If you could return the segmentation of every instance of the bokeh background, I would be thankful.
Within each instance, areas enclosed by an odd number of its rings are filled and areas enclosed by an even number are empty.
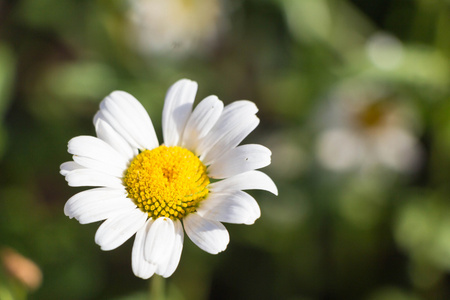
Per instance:
[[[128,91],[143,103],[150,115],[161,140],[161,114],[165,92],[176,80],[187,77],[200,83],[196,102],[213,93],[226,103],[241,99],[253,100],[259,108],[260,125],[245,142],[267,145],[272,151],[272,165],[263,170],[275,180],[279,190],[278,198],[266,192],[252,191],[262,210],[262,217],[252,226],[228,225],[231,241],[226,251],[216,256],[201,251],[187,237],[179,267],[166,283],[168,299],[350,299],[391,300],[450,299],[450,0],[75,0],[0,0],[0,299],[145,299],[149,283],[135,277],[131,270],[131,240],[114,251],[104,252],[93,242],[98,224],[81,225],[65,216],[62,210],[66,200],[80,189],[69,188],[59,172],[59,165],[71,157],[66,151],[68,139],[78,135],[95,135],[92,119],[102,98],[116,89]]]

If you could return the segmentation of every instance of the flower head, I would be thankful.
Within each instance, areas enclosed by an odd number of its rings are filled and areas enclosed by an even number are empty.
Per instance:
[[[351,81],[341,85],[333,92],[326,111],[322,113],[325,125],[319,137],[317,145],[319,161],[326,167],[336,171],[344,171],[354,169],[370,170],[377,166],[381,166],[399,172],[410,172],[416,169],[420,160],[420,147],[414,131],[415,120],[413,111],[407,106],[407,102],[393,96],[392,93],[378,85],[357,81]]]
[[[105,220],[96,231],[95,240],[102,250],[113,250],[136,234],[132,251],[132,268],[135,275],[145,279],[151,277],[155,273],[168,278],[175,270],[180,260],[184,236],[183,227],[190,239],[204,251],[215,254],[225,250],[229,241],[228,232],[221,222],[251,224],[261,215],[257,201],[243,190],[254,189],[267,190],[277,195],[277,187],[266,174],[255,170],[270,165],[271,151],[263,146],[254,144],[238,145],[259,123],[256,105],[249,101],[237,101],[226,106],[215,96],[208,96],[192,110],[197,87],[195,82],[185,79],[175,83],[168,91],[164,105],[162,123],[164,144],[159,145],[151,120],[142,105],[131,95],[122,91],[114,91],[102,101],[94,120],[97,137],[79,135],[68,142],[68,151],[74,159],[61,165],[61,173],[72,187],[86,186],[94,188],[76,194],[67,201],[64,210],[66,215],[84,224]]]
[[[199,52],[203,52],[212,46],[217,41],[224,26],[225,19],[224,4],[219,0],[211,0],[207,1],[199,0],[130,0],[128,16],[129,29],[128,33],[131,45],[144,54],[169,54],[182,56]]]

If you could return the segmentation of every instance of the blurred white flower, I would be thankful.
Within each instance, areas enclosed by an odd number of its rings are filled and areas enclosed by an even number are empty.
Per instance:
[[[129,0],[130,6],[128,15],[128,19],[130,26],[129,36],[131,45],[137,46],[138,51],[144,54],[162,54],[185,55],[194,52],[201,52],[207,50],[213,45],[224,26],[224,12],[221,0]]]
[[[96,187],[76,194],[67,201],[64,210],[66,215],[84,224],[105,220],[96,232],[95,240],[102,250],[113,250],[136,234],[132,252],[132,269],[136,276],[146,279],[155,273],[167,278],[175,271],[180,260],[184,238],[183,227],[190,239],[204,251],[215,254],[225,250],[229,241],[229,234],[222,222],[242,224],[253,224],[260,215],[260,209],[255,199],[242,190],[254,189],[267,190],[277,195],[277,187],[266,174],[255,170],[270,165],[271,151],[266,147],[254,144],[237,146],[259,123],[256,104],[249,101],[236,101],[226,106],[215,96],[208,96],[192,110],[198,83],[185,79],[177,82],[168,91],[164,105],[162,121],[164,144],[159,145],[151,120],[142,105],[131,95],[122,91],[113,92],[102,101],[94,120],[97,137],[79,136],[69,140],[68,149],[74,160],[61,164],[61,172],[70,186],[79,187],[83,186]]]
[[[325,109],[321,111],[320,118],[324,127],[317,140],[317,153],[319,161],[327,168],[338,171],[343,171],[358,168],[365,169],[380,165],[399,172],[408,172],[416,169],[420,160],[421,152],[415,132],[417,124],[413,113],[404,101],[390,97],[389,92],[380,87],[358,82],[350,82],[342,85],[332,93]]]

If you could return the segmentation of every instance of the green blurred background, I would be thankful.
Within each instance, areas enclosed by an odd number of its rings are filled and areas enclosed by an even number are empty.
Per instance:
[[[161,140],[161,114],[165,92],[176,80],[186,77],[200,83],[196,102],[213,93],[226,103],[247,98],[258,104],[261,123],[245,142],[267,145],[272,151],[272,165],[263,170],[275,180],[279,190],[278,198],[266,192],[252,191],[262,210],[262,217],[252,226],[228,225],[231,241],[226,251],[216,256],[201,251],[187,237],[179,267],[166,283],[169,299],[365,299],[373,300],[450,299],[450,0],[134,0],[0,0],[0,242],[3,264],[0,274],[0,299],[145,299],[148,282],[135,277],[131,270],[131,240],[114,251],[102,252],[93,240],[98,224],[81,225],[65,216],[62,210],[66,200],[81,189],[69,188],[59,172],[59,165],[71,157],[66,151],[68,139],[78,135],[95,135],[92,119],[102,98],[115,89],[128,91],[143,103],[150,115]],[[24,284],[7,268],[10,251],[19,253],[40,267],[43,282]]]

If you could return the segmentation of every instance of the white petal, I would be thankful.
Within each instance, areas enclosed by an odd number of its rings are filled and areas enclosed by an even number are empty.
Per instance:
[[[185,130],[183,134],[182,142],[182,146],[192,151],[197,152],[197,149],[200,139],[204,138],[211,129],[215,124],[219,118],[223,110],[223,102],[219,100],[216,96],[208,96],[198,104],[192,113],[186,124]]]
[[[208,168],[208,176],[211,178],[224,178],[233,176],[242,173],[264,167],[270,164],[271,160],[271,151],[267,148],[261,145],[248,144],[248,145],[239,146],[228,151],[222,156],[214,161]]]
[[[70,140],[68,144],[68,152],[76,156],[84,157],[92,159],[104,164],[105,165],[111,165],[111,167],[115,167],[119,170],[124,170],[127,165],[127,160],[110,146],[109,144],[98,138],[90,136],[78,136]],[[85,167],[90,167],[89,162]],[[80,162],[76,162],[80,164]]]
[[[138,152],[137,148],[132,148],[130,144],[103,119],[97,119],[95,125],[96,132],[98,137],[110,145],[110,146],[129,160],[139,153]]]
[[[365,150],[365,140],[360,138],[359,134],[345,128],[333,127],[334,128],[328,129],[321,133],[317,140],[317,147],[316,152],[319,160],[326,168],[337,171],[343,171],[352,169],[363,164],[366,156],[371,154],[371,149]]]
[[[276,186],[269,176],[262,172],[258,171],[250,171],[219,181],[215,182],[209,185],[208,188],[210,191],[215,193],[226,192],[237,190],[247,190],[256,189],[265,190],[270,192],[278,196],[278,191]]]
[[[159,217],[153,223],[148,232],[145,243],[145,250],[144,255],[146,260],[151,263],[155,264],[158,266],[163,263],[167,261],[167,257],[172,253],[175,239],[175,230],[173,221],[169,218]]]
[[[73,160],[78,164],[90,170],[93,170],[101,172],[115,177],[122,178],[125,170],[127,169],[125,168],[119,168],[115,166],[112,164],[104,162],[94,159],[86,157],[78,156],[74,155]]]
[[[208,150],[207,154],[201,156],[202,161],[207,165],[211,164],[217,158],[221,156],[226,152],[231,149],[235,147],[250,133],[257,127],[259,123],[259,119],[255,116],[248,116],[245,121],[237,121],[237,119],[235,123],[231,123],[230,126],[237,125],[229,129],[224,127],[215,131],[216,136],[220,136],[221,138],[215,145]]]
[[[239,224],[245,224],[249,225],[254,223],[260,216],[261,212],[259,206],[253,197],[246,193],[241,191],[236,191],[232,193],[216,194],[211,194],[208,198],[203,201],[197,211],[200,216],[212,220],[223,222]]]
[[[77,169],[83,169],[84,167],[80,165],[73,161],[67,161],[69,162],[65,162],[60,165],[60,174],[64,176],[65,176],[70,172]]]
[[[154,264],[150,263],[145,259],[144,254],[145,238],[150,227],[153,222],[153,219],[148,219],[144,227],[143,226],[137,231],[132,250],[132,269],[134,274],[138,277],[143,279],[147,279],[151,277],[155,273],[157,266]]]
[[[137,207],[132,201],[126,197],[126,192],[122,190],[106,188],[95,188],[78,193],[71,197],[66,203],[64,209],[64,213],[71,218],[76,218],[81,224],[85,224],[99,221],[116,216],[122,213],[133,210]]]
[[[255,115],[258,110],[255,104],[249,101],[242,100],[231,103],[225,107],[221,116],[209,133],[201,140],[198,148],[198,152],[201,153],[200,159],[207,165],[208,165],[229,150],[235,147],[252,131],[256,128],[259,123],[259,119]]]
[[[189,237],[198,247],[207,252],[212,254],[216,254],[220,252],[225,250],[229,242],[229,235],[227,229],[219,222],[211,220],[205,219],[196,213],[191,213],[184,218],[184,226],[186,233]]]
[[[115,131],[129,144],[132,149],[139,149],[141,148],[128,131],[129,131],[133,130],[122,124],[113,116],[108,112],[105,110],[99,110],[96,114],[93,119],[94,124],[96,124],[101,120],[111,126],[113,129]]]
[[[112,250],[120,246],[139,230],[145,223],[147,219],[148,215],[140,210],[139,207],[135,209],[109,219],[108,219],[101,224],[96,233],[95,238],[95,242],[100,245],[102,250],[107,251]]]
[[[156,273],[166,278],[172,275],[176,269],[178,265],[180,260],[183,247],[183,243],[184,237],[183,228],[180,220],[175,220],[174,223],[175,235],[174,244],[171,250],[171,254],[167,256],[167,260],[159,265]]]
[[[198,86],[196,82],[186,79],[182,79],[173,84],[168,91],[165,100],[162,117],[162,127],[165,146],[175,146],[179,144],[186,123],[191,113],[193,104]]]
[[[101,172],[95,170],[85,169],[77,169],[67,173],[65,178],[69,186],[76,187],[87,186],[100,187],[123,188],[123,184],[121,179],[117,177]]]
[[[415,170],[418,166],[420,162],[420,153],[417,141],[413,134],[404,129],[399,127],[392,126],[386,129],[380,134],[373,139],[373,150],[380,162],[393,169],[402,172]]]
[[[94,118],[94,124],[97,123],[98,119],[102,119],[105,121],[127,141],[133,148],[144,149],[152,149],[158,147],[158,141],[150,118],[141,103],[131,95],[122,91],[115,91],[106,97],[100,104],[100,110]]]

